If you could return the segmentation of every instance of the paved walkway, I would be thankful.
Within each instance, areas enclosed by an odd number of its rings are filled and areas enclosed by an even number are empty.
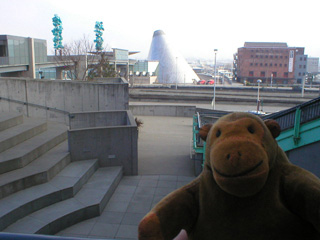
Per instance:
[[[190,143],[192,135],[192,118],[160,117],[141,116],[139,117],[144,123],[139,132],[138,148],[139,150],[139,176],[124,176],[115,192],[101,215],[101,216],[82,222],[64,230],[56,235],[68,236],[85,238],[131,240],[137,239],[137,226],[144,215],[160,200],[170,192],[186,184],[194,179],[194,174],[193,163],[190,159]]]

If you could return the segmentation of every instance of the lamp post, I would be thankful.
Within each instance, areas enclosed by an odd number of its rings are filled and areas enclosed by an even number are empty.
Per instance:
[[[301,86],[302,84],[301,88],[302,86],[301,93],[301,97],[304,97],[304,91],[305,83],[307,76],[306,74],[302,79]]]
[[[216,57],[218,50],[219,49],[214,49],[215,56],[214,67],[214,93],[212,103],[213,108],[215,111],[215,100],[216,84]]]
[[[260,79],[257,80],[258,85],[258,89],[257,100],[257,114],[259,112],[260,104],[260,97],[259,95],[260,91],[259,93],[260,87],[260,83],[263,81]]]
[[[177,91],[178,74],[178,57],[176,57],[176,84],[175,88]]]

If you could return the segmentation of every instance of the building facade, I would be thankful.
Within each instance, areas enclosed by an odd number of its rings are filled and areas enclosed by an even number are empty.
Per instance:
[[[89,64],[98,64],[99,57],[93,54],[62,56],[62,58],[47,55],[47,41],[42,39],[38,39],[15,36],[7,35],[0,35],[0,77],[20,77],[54,79],[60,79],[86,80],[87,73],[90,68]],[[105,52],[105,55],[119,77],[123,77],[129,80],[129,72],[132,71],[136,60],[129,59],[129,55],[135,54],[139,52],[130,52],[127,50],[114,48],[109,52]],[[74,69],[77,69],[78,74],[74,74]],[[84,76],[81,78],[73,76]]]
[[[245,82],[256,83],[258,79],[261,79],[263,84],[290,84],[301,83],[302,79],[306,76],[307,70],[306,68],[307,64],[307,55],[304,54],[304,48],[288,47],[286,43],[267,42],[245,42],[244,47],[238,48],[238,52],[234,56],[234,70],[235,80],[239,82]]]
[[[47,45],[46,40],[37,39],[29,38],[7,35],[0,35],[0,76],[15,76],[28,77],[35,78],[36,74],[35,64],[42,64],[47,62]]]
[[[307,72],[313,74],[318,73],[320,72],[319,69],[319,58],[311,57],[310,56],[307,60]]]

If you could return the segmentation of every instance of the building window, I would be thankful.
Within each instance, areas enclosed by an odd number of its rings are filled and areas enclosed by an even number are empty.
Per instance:
[[[300,57],[300,61],[302,61],[302,57]]]
[[[275,63],[274,66],[277,66],[277,63]]]
[[[273,64],[271,62],[269,66],[273,66]]]
[[[277,72],[272,72],[272,77],[277,77]]]
[[[301,72],[300,71],[298,75],[301,76]]]
[[[265,58],[268,58],[268,55],[265,55]]]
[[[285,56],[286,60],[288,57],[289,56]]]
[[[252,77],[253,77],[254,73],[253,71],[249,71],[249,76]]]
[[[5,41],[0,41],[0,57],[6,57],[7,55],[7,46],[5,45],[7,45]]]
[[[266,64],[265,62],[265,66],[268,66],[267,62]]]
[[[265,72],[263,70],[260,74],[260,77],[265,77]]]
[[[258,63],[255,63],[255,66],[258,66]]]
[[[287,67],[287,64],[284,64],[284,67]]]
[[[258,55],[254,56],[257,58],[258,58]]]
[[[250,66],[253,66],[253,63],[250,63]]]
[[[273,55],[271,55],[270,57],[272,60],[273,56]]]
[[[306,66],[306,65],[304,65],[303,67],[305,70]]]
[[[263,66],[262,62],[261,64],[260,62],[260,66]]]
[[[278,55],[276,55],[275,57],[277,60],[278,56]]]
[[[284,72],[284,77],[288,78],[286,77],[288,77],[288,72]]]
[[[262,54],[261,56],[260,54],[260,58],[263,58]]]
[[[279,67],[282,67],[282,63],[281,64],[280,62]]]

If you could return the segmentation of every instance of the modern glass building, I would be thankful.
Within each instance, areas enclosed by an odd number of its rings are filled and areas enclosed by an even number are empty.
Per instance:
[[[153,76],[157,75],[158,65],[159,65],[159,61],[154,61],[140,60],[135,63],[133,67],[133,72],[136,73],[143,73],[151,75],[149,76]]]
[[[7,35],[0,35],[0,65],[28,65],[30,60],[30,49],[29,38]],[[47,45],[46,40],[34,39],[35,64],[36,63],[42,63],[47,62]]]
[[[75,79],[75,76],[86,76],[87,66],[90,64],[97,64],[96,59],[91,62],[86,57],[91,55],[64,56],[66,60],[63,61],[58,59],[54,56],[47,56],[47,44],[46,40],[6,35],[0,35],[0,77],[23,77],[43,79]],[[122,77],[129,78],[129,73],[133,71],[133,66],[136,61],[130,60],[128,56],[139,52],[130,52],[127,50],[114,48],[112,52],[105,52],[105,55],[110,63],[114,68],[115,72]],[[78,72],[78,75],[73,74],[76,68]],[[76,80],[85,80],[81,78]]]

